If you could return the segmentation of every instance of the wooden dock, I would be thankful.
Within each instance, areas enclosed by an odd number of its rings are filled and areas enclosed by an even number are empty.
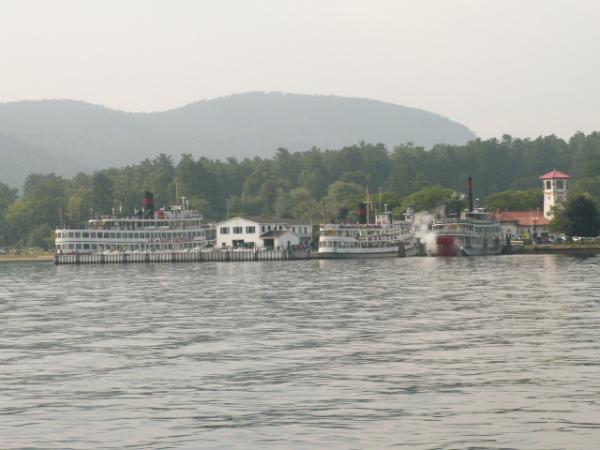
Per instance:
[[[264,249],[258,250],[246,249],[242,250],[236,249],[205,249],[198,251],[139,252],[91,253],[63,254],[54,254],[54,263],[58,265],[99,264],[159,263],[198,262],[228,262],[251,261],[277,261],[310,259],[315,256],[309,250],[289,249],[280,249],[274,250]]]

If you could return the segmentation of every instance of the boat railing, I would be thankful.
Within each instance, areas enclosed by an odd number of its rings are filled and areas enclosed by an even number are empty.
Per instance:
[[[321,224],[320,227],[321,230],[358,230],[371,229],[375,230],[384,229],[390,229],[394,227],[388,224]]]
[[[463,219],[455,218],[441,218],[439,219],[434,219],[432,225],[457,224],[464,224],[487,225],[494,225],[498,223],[495,219],[483,219],[461,218]]]

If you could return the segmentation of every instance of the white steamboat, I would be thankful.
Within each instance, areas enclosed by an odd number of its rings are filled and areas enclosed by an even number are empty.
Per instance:
[[[435,219],[432,224],[431,229],[435,237],[435,244],[432,248],[428,248],[428,252],[433,256],[466,256],[497,255],[501,253],[503,232],[500,225],[493,214],[487,212],[481,208],[473,208],[473,200],[472,179],[470,176],[467,181],[469,208],[457,217],[447,217]]]
[[[434,256],[465,256],[498,255],[502,250],[502,230],[494,215],[478,208],[471,211],[467,210],[457,218],[445,218],[433,220],[432,231],[435,235],[435,248],[429,251]]]
[[[319,251],[319,257],[330,259],[371,257],[388,257],[413,256],[417,254],[417,249],[414,232],[411,221],[393,221],[391,213],[387,212],[375,215],[375,223],[369,224],[365,216],[363,203],[359,207],[359,224],[320,224]]]
[[[180,250],[206,247],[215,241],[208,226],[203,224],[203,216],[196,211],[189,208],[189,203],[184,196],[181,204],[154,211],[153,195],[147,191],[144,195],[144,205],[142,210],[129,217],[103,216],[99,218],[89,219],[87,226],[79,227],[64,226],[55,230],[55,249],[57,254],[86,253],[159,251]]]

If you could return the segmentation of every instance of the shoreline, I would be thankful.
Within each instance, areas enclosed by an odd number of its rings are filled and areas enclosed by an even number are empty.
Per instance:
[[[526,248],[513,249],[513,252],[507,254],[511,255],[552,254],[591,255],[600,253],[600,245],[596,244],[571,245],[539,244]],[[54,262],[54,254],[49,254],[27,255],[0,255],[0,264],[4,262]],[[310,260],[321,259],[318,254],[311,254]]]
[[[54,258],[54,254],[43,254],[41,255],[0,255],[0,263],[5,262],[52,262]]]
[[[584,242],[580,244],[537,244],[531,247],[531,253],[536,254],[564,254],[579,255],[583,254],[590,255],[600,253],[600,246],[596,243],[585,244]]]

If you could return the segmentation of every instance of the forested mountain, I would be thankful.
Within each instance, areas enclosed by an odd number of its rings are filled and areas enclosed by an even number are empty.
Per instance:
[[[177,109],[153,113],[128,113],[82,102],[65,100],[28,101],[0,104],[0,181],[19,187],[29,172],[53,172],[70,177],[79,171],[88,171],[131,164],[163,153],[178,158],[184,152],[196,157],[223,158],[270,157],[281,147],[294,151],[305,151],[314,146],[325,148],[341,148],[361,141],[385,143],[389,148],[410,142],[428,148],[438,143],[463,144],[476,137],[466,127],[435,114],[394,104],[366,99],[274,93],[248,93],[193,103]]]
[[[502,139],[474,140],[465,145],[437,145],[427,152],[423,147],[404,145],[389,150],[382,144],[358,144],[335,150],[312,149],[307,152],[292,152],[280,148],[273,158],[215,160],[184,154],[178,162],[164,154],[135,165],[79,174],[70,180],[56,175],[31,174],[27,179],[20,199],[8,186],[0,183],[0,245],[50,246],[51,231],[59,222],[58,208],[65,208],[66,220],[71,223],[80,223],[95,215],[121,210],[128,213],[140,206],[144,190],[153,191],[157,205],[169,204],[175,200],[176,192],[186,195],[194,208],[199,209],[209,220],[220,220],[228,214],[262,215],[295,218],[316,222],[354,220],[357,202],[365,199],[367,189],[372,195],[376,206],[380,199],[398,213],[409,204],[418,210],[431,209],[445,203],[459,209],[467,175],[474,178],[475,195],[489,208],[530,210],[542,206],[542,186],[538,177],[555,168],[571,174],[570,192],[589,192],[596,200],[600,200],[600,132],[588,134],[577,133],[567,141],[551,136],[530,139],[514,139],[506,135]]]

